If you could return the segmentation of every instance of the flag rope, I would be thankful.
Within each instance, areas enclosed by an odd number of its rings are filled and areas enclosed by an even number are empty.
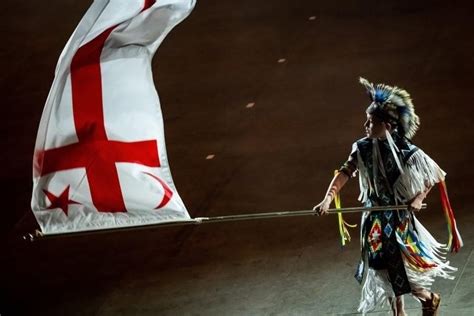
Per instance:
[[[40,239],[45,239],[63,236],[74,236],[104,233],[116,231],[124,231],[146,229],[157,227],[169,227],[174,226],[197,225],[205,223],[230,222],[234,221],[251,220],[273,218],[289,217],[313,215],[317,215],[316,211],[312,210],[300,210],[296,211],[284,211],[276,212],[256,213],[232,215],[209,217],[197,217],[193,219],[180,221],[159,223],[135,226],[119,227],[107,229],[81,231],[64,233],[50,234],[44,235],[41,231],[37,230],[33,233],[28,234],[22,237],[25,240],[34,241]],[[391,205],[389,206],[359,207],[333,208],[328,210],[328,214],[349,213],[372,212],[391,210],[400,210],[407,209],[409,205]],[[423,203],[421,208],[426,210],[427,204]]]

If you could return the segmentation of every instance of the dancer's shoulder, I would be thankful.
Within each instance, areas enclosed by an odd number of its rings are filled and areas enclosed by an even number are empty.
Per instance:
[[[372,141],[371,139],[367,137],[364,137],[360,139],[355,141],[353,144],[353,148],[358,148],[359,150],[363,150],[367,148],[372,145]]]

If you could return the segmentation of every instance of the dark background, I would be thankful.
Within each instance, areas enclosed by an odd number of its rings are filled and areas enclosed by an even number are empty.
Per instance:
[[[353,1],[335,2],[307,0],[254,1],[201,0],[189,17],[172,31],[159,49],[153,62],[154,76],[164,115],[168,156],[176,186],[192,217],[286,210],[309,209],[322,198],[333,172],[347,158],[353,141],[363,136],[364,111],[368,103],[364,88],[358,84],[358,77],[403,87],[411,93],[423,125],[413,141],[432,157],[448,174],[447,182],[452,203],[461,226],[468,231],[472,209],[473,104],[474,46],[472,1]],[[103,302],[112,289],[120,289],[123,293],[134,293],[135,289],[124,288],[120,280],[145,281],[151,275],[166,277],[167,285],[182,282],[172,271],[186,267],[210,267],[217,261],[222,275],[236,267],[224,262],[252,262],[256,258],[275,258],[276,253],[315,246],[319,254],[339,247],[335,218],[295,218],[190,227],[167,228],[54,239],[31,244],[21,241],[21,234],[35,230],[35,221],[29,207],[32,187],[32,155],[38,125],[60,52],[89,5],[90,1],[52,0],[47,2],[34,0],[21,2],[5,1],[1,15],[0,28],[2,36],[0,86],[3,98],[4,120],[0,125],[2,138],[3,213],[1,222],[2,244],[1,315],[32,314],[117,314],[117,310],[103,309]],[[178,304],[165,308],[157,303],[145,311],[119,309],[123,315],[173,313],[219,314],[200,306]],[[419,214],[440,231],[441,239],[446,237],[437,191],[428,198],[433,212]],[[342,197],[344,205],[356,206],[358,190],[357,180],[345,187]],[[215,295],[224,298],[218,306],[231,306],[228,279]],[[355,242],[350,246],[349,273],[357,258],[357,234],[354,230]],[[255,308],[241,314],[269,314],[273,311]],[[161,286],[149,285],[145,289],[161,296]],[[248,267],[248,274],[265,268],[257,264]],[[209,276],[207,268],[197,269],[196,275]],[[131,294],[130,304],[146,305]],[[193,301],[192,289],[180,296]],[[314,258],[308,257],[308,266],[315,267]],[[215,154],[215,159],[205,160],[207,154]],[[349,221],[358,222],[358,216],[352,215]],[[248,292],[243,281],[239,289]]]

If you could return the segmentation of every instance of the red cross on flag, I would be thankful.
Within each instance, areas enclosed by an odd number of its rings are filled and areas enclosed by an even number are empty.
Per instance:
[[[170,30],[184,19],[194,7],[195,0],[96,0],[85,14],[63,50],[58,62],[53,83],[44,108],[37,136],[33,165],[33,181],[32,210],[44,234],[51,234],[150,224],[191,219],[175,188],[168,165],[164,136],[163,122],[158,94],[155,89],[151,69],[151,60],[158,47]]]

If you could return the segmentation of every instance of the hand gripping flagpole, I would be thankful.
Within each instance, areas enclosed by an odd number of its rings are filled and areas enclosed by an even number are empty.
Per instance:
[[[197,217],[190,220],[143,225],[96,230],[53,234],[44,235],[38,230],[33,233],[28,234],[22,237],[25,240],[34,241],[40,239],[46,239],[65,236],[75,236],[95,234],[119,231],[125,231],[175,226],[196,225],[207,223],[229,222],[236,221],[251,220],[275,218],[315,215],[319,214],[314,210],[299,210],[297,211],[286,211],[274,212],[256,213],[232,215],[209,217]],[[409,205],[391,205],[387,206],[361,207],[332,208],[328,209],[327,213],[330,214],[371,212],[375,212],[391,210],[404,210],[408,209]],[[423,203],[421,208],[426,210],[427,204]]]

